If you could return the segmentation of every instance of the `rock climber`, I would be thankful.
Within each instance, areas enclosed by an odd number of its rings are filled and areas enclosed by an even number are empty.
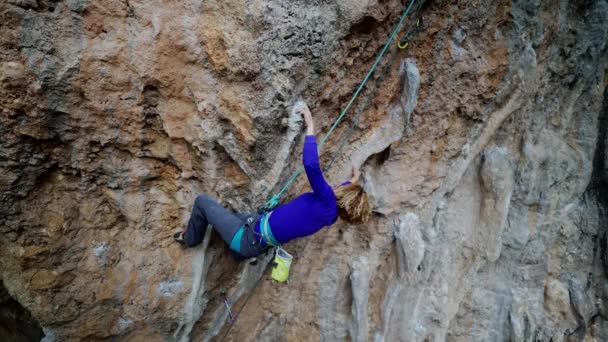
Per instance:
[[[298,101],[294,106],[293,110],[304,117],[307,131],[303,151],[303,165],[312,190],[297,197],[291,201],[277,207],[270,212],[260,215],[244,215],[230,212],[211,197],[203,194],[196,197],[189,221],[185,230],[175,233],[174,239],[187,247],[193,247],[201,243],[209,223],[216,230],[233,251],[243,258],[255,257],[269,248],[289,241],[293,239],[314,234],[322,228],[334,224],[339,217],[352,224],[363,224],[369,219],[370,211],[367,195],[359,184],[360,171],[353,166],[351,179],[334,189],[325,181],[319,162],[318,149],[314,131],[314,122],[310,111],[304,101]]]

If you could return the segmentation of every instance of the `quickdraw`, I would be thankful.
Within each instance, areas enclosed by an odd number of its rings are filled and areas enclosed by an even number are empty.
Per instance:
[[[412,25],[411,21],[405,35],[402,39],[397,42],[397,47],[400,49],[405,49],[409,46],[409,42],[412,37],[420,30],[423,17],[417,19],[414,23],[415,30],[411,31],[410,30]],[[422,2],[417,9],[416,12],[418,12],[422,6],[422,4],[426,1],[422,1]]]

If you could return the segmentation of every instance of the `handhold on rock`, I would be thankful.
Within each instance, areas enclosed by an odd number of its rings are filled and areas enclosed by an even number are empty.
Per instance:
[[[26,81],[25,77],[26,73],[24,65],[18,62],[14,61],[10,61],[1,64],[0,73],[0,82],[5,82],[13,86],[21,85]]]
[[[36,9],[38,8],[38,4],[36,0],[9,0],[8,3],[11,4],[27,9],[30,8]]]

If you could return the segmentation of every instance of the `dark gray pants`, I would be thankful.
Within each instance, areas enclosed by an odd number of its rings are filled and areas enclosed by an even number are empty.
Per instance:
[[[241,241],[241,250],[239,254],[244,257],[250,257],[258,255],[264,251],[259,244],[259,240],[256,236],[254,229],[256,216],[252,215],[231,212],[226,209],[211,197],[205,194],[196,196],[191,216],[188,223],[184,237],[185,242],[188,247],[193,247],[201,243],[204,237],[208,224],[212,225],[226,243],[230,246],[231,241],[238,229],[246,223],[249,217],[253,217],[254,221],[250,226],[246,226]]]

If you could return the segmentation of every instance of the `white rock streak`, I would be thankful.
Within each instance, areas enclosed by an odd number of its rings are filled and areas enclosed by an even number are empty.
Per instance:
[[[191,258],[192,260],[193,274],[192,278],[193,282],[190,295],[185,303],[182,322],[176,331],[174,337],[180,336],[176,339],[183,342],[189,341],[189,337],[193,327],[196,322],[201,316],[204,310],[206,304],[203,299],[202,296],[205,290],[204,284],[208,269],[205,258],[208,247],[212,229],[208,226],[202,245],[199,247],[194,249]]]

